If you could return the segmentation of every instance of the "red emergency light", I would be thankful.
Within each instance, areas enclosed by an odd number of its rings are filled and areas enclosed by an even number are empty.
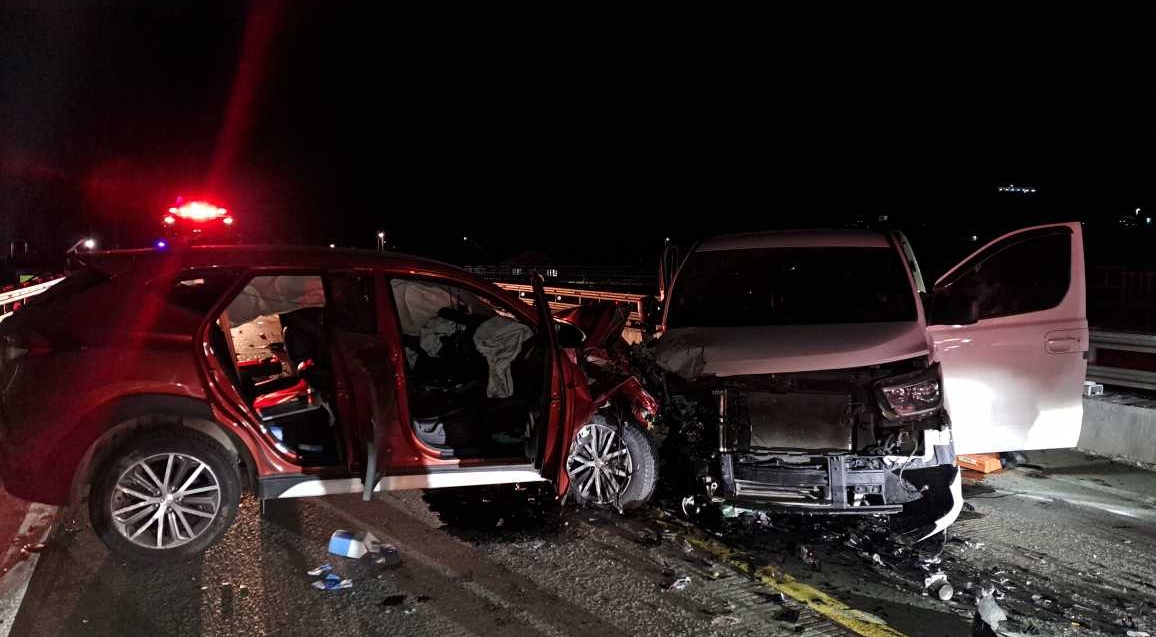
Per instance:
[[[167,225],[175,223],[177,217],[194,221],[208,221],[223,218],[223,223],[232,224],[232,218],[228,216],[228,210],[206,202],[198,201],[191,201],[176,207],[170,207],[164,220]]]

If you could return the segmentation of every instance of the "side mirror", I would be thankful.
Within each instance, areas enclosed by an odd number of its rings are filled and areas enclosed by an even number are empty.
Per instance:
[[[562,321],[555,320],[555,328],[557,335],[559,347],[563,349],[574,349],[581,348],[585,340],[585,335],[580,329],[569,323]]]
[[[978,306],[974,299],[971,295],[955,293],[949,288],[936,288],[931,293],[928,313],[928,323],[935,325],[968,325],[976,323],[979,317]]]

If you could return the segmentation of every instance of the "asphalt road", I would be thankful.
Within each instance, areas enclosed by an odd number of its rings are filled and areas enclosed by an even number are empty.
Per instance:
[[[896,544],[869,524],[828,524],[795,518],[760,521],[744,517],[691,528],[655,506],[625,519],[613,513],[559,509],[533,490],[496,489],[387,494],[368,504],[353,496],[271,502],[262,517],[255,502],[247,499],[227,537],[198,560],[153,566],[123,561],[109,554],[75,510],[63,510],[53,537],[43,552],[11,634],[25,636],[74,635],[654,635],[833,635],[850,633],[831,621],[824,593],[849,604],[865,634],[969,635],[976,588],[989,583],[1011,619],[1004,628],[1028,634],[1124,635],[1128,625],[1154,633],[1152,609],[1156,604],[1156,510],[1146,495],[1029,468],[989,477],[967,488],[973,507],[953,529],[949,541],[931,541],[914,549]],[[326,554],[327,537],[334,529],[368,530],[401,549],[402,565],[389,568]],[[306,571],[326,562],[355,583],[350,590],[314,591]],[[950,603],[924,593],[923,577],[942,568],[957,591]],[[820,571],[800,559],[801,544],[816,554]],[[663,590],[681,575],[691,577],[685,590]]]

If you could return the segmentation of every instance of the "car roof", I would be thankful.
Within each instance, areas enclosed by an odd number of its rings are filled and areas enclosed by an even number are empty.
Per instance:
[[[776,230],[724,235],[703,240],[695,248],[696,252],[768,248],[825,247],[869,247],[873,248],[890,247],[888,240],[881,232],[861,229],[803,229],[799,230]]]
[[[379,268],[391,270],[411,270],[417,273],[448,275],[457,278],[463,277],[476,278],[461,268],[433,260],[400,253],[350,249],[334,249],[321,247],[269,245],[196,245],[163,249],[147,248],[143,249],[98,251],[84,254],[80,259],[98,269],[114,273],[145,265],[158,266],[165,265],[182,269],[215,267],[329,269],[350,268]]]

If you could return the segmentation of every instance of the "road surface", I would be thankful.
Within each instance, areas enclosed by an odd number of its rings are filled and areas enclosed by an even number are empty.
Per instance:
[[[942,539],[911,549],[894,543],[870,524],[824,523],[798,518],[759,520],[747,516],[700,526],[687,525],[657,505],[628,516],[555,506],[537,490],[492,489],[384,494],[368,504],[355,495],[270,502],[263,517],[255,500],[246,499],[228,536],[201,558],[184,563],[145,566],[110,555],[75,508],[63,510],[31,580],[11,634],[34,637],[53,635],[621,635],[969,635],[974,611],[974,590],[994,584],[998,601],[1011,618],[1003,629],[1030,634],[1124,635],[1128,629],[1152,631],[1156,589],[1156,486],[1154,475],[1109,463],[1083,463],[1080,454],[1068,454],[976,481],[967,488],[972,510]],[[367,530],[402,550],[401,566],[387,567],[326,554],[327,537],[336,529]],[[314,591],[306,571],[325,562],[355,582],[352,590]],[[941,568],[957,592],[949,603],[924,593],[923,577]],[[819,569],[801,559],[800,547],[811,550]],[[691,579],[682,590],[665,590],[683,575]]]

